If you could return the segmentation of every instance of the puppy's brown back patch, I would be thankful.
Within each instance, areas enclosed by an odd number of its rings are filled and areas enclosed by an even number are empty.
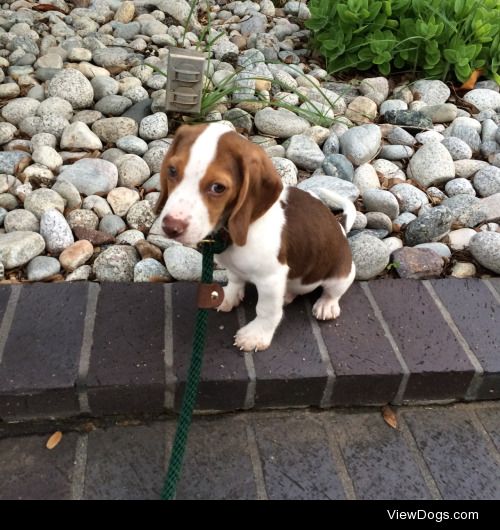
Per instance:
[[[288,279],[300,278],[303,285],[318,282],[328,278],[338,278],[347,277],[351,271],[352,261],[352,256],[349,244],[339,223],[334,215],[322,202],[306,192],[297,188],[290,188],[286,200],[283,204],[286,220],[282,235],[282,242],[278,258],[281,263],[286,263],[290,268]]]

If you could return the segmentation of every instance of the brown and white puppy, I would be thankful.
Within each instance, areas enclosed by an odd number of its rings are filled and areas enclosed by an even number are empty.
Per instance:
[[[255,284],[258,292],[257,317],[235,334],[235,345],[246,351],[268,349],[283,314],[283,305],[292,301],[296,296],[310,292],[320,286],[324,291],[313,307],[314,317],[323,320],[334,319],[340,315],[339,300],[354,280],[355,270],[349,245],[345,235],[351,228],[356,214],[354,206],[349,200],[327,190],[322,190],[345,214],[345,231],[330,210],[314,195],[296,188],[284,188],[272,163],[264,151],[223,124],[214,123],[208,125],[182,126],[178,130],[161,167],[161,193],[155,210],[160,214],[163,231],[168,237],[188,245],[197,244],[213,231],[226,227],[232,244],[215,259],[228,270],[228,284],[224,288],[224,300],[217,310],[230,311],[242,301],[246,281]]]

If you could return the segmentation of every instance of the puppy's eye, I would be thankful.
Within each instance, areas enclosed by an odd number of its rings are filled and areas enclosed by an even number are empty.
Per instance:
[[[173,166],[169,166],[168,171],[169,176],[172,177],[176,177],[177,175],[177,169]]]
[[[219,183],[215,183],[211,185],[209,190],[211,193],[219,195],[223,193],[226,189],[227,188],[223,185]]]

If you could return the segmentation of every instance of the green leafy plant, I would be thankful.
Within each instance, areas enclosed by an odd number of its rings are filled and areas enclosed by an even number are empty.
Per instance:
[[[305,24],[312,32],[312,43],[326,58],[328,70],[333,73],[349,69],[365,70],[377,66],[381,74],[387,75],[392,71],[422,71],[426,77],[446,79],[453,73],[462,83],[477,69],[482,69],[500,83],[500,2],[496,0],[391,0],[383,1],[361,0],[310,0],[309,5],[312,16]]]

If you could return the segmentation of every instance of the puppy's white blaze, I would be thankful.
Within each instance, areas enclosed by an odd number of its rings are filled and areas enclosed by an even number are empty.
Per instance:
[[[181,182],[169,197],[160,215],[161,220],[168,215],[188,222],[188,228],[178,240],[186,244],[196,244],[214,229],[214,224],[209,221],[209,213],[200,193],[199,184],[203,178],[209,165],[214,161],[217,151],[218,143],[222,135],[233,130],[225,124],[211,123],[198,137],[192,145],[190,149],[188,161],[185,168],[183,178]]]

